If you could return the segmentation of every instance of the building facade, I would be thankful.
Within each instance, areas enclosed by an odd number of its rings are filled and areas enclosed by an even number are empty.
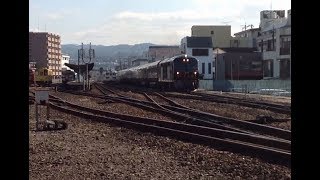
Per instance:
[[[216,76],[215,80],[259,80],[263,78],[262,73],[263,75],[262,66],[262,56],[261,52],[257,52],[255,48],[242,48],[236,47],[238,48],[218,48],[214,49],[214,56],[216,63]]]
[[[165,59],[166,58],[168,58],[181,54],[179,47],[180,46],[149,46],[148,55],[148,59],[151,63],[152,62]]]
[[[260,23],[261,31],[257,39],[258,43],[258,47],[259,51],[263,53],[263,75],[264,79],[274,78],[285,79],[291,79],[291,10],[288,10],[287,17],[284,16],[285,10],[281,10],[273,11],[266,10],[261,12],[260,15],[261,22]]]
[[[250,28],[252,29],[247,29],[245,30],[234,34],[234,36],[230,42],[230,47],[233,48],[257,48],[257,38],[260,32],[260,28]]]
[[[70,63],[70,56],[65,54],[62,54],[61,65],[61,69],[62,71],[71,70],[68,66],[65,65],[65,63]]]
[[[201,75],[203,79],[209,79],[207,80],[213,79],[213,74],[215,73],[215,69],[213,68],[214,64],[213,55],[212,42],[212,38],[210,37],[185,37],[181,40],[181,44],[180,48],[182,53],[191,56],[195,57],[198,61],[198,71]]]
[[[29,32],[29,62],[36,62],[36,67],[39,68],[47,68],[53,71],[53,81],[61,79],[61,61],[62,57],[61,50],[61,40],[60,36],[52,33],[44,32]]]
[[[219,48],[230,47],[230,40],[232,40],[231,31],[231,26],[227,25],[223,25],[219,26],[217,25],[213,26],[195,25],[191,27],[191,36],[196,37],[211,37],[212,41],[213,48]]]

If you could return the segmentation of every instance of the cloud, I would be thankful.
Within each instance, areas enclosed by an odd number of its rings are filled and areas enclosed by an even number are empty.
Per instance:
[[[64,14],[62,13],[49,13],[51,14],[46,14],[46,17],[50,20],[58,20],[64,18]]]
[[[260,11],[263,10],[269,9],[270,5],[270,0],[261,0],[257,1],[247,0],[237,1],[239,0],[231,1],[199,0],[194,0],[194,7],[191,9],[181,9],[174,11],[154,12],[130,11],[130,10],[119,12],[110,17],[106,22],[95,27],[70,34],[69,40],[79,43],[84,42],[95,42],[98,44],[124,44],[122,43],[133,44],[146,42],[150,42],[158,44],[166,44],[171,45],[176,44],[180,44],[180,40],[185,36],[191,36],[191,29],[192,25],[223,25],[227,24],[232,26],[232,35],[237,32],[241,31],[241,25],[248,24],[246,25],[253,24],[255,28],[259,26],[260,16]],[[272,3],[273,9],[283,9],[288,10],[288,2],[276,1]]]
[[[80,10],[80,9],[62,9],[56,12],[49,12],[44,15],[48,20],[50,20],[54,21],[64,19],[65,17],[72,16],[77,16],[79,14]]]
[[[41,31],[37,28],[29,28],[29,32],[39,32]]]

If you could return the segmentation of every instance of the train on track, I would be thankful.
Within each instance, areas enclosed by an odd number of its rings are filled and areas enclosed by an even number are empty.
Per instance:
[[[186,90],[193,90],[198,88],[199,84],[198,61],[197,59],[191,56],[183,55],[180,55],[162,60],[157,61],[123,70],[117,71],[116,78],[117,82],[122,83],[128,83],[150,87],[157,87],[163,89]]]
[[[54,84],[62,84],[54,80],[53,71],[47,68],[31,69],[29,67],[29,85],[35,85],[35,82],[37,86],[50,86]],[[62,71],[62,75],[61,77],[62,81],[60,82],[65,83],[76,80],[75,79],[75,74],[73,71],[67,70],[66,71]]]

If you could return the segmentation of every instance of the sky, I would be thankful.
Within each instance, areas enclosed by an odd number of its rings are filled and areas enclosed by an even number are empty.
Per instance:
[[[265,10],[287,10],[291,9],[291,0],[185,0],[86,0],[29,0],[29,31],[45,31],[61,35],[62,44],[86,44],[91,43],[97,45],[106,45],[152,43],[160,45],[178,45],[183,37],[187,36],[191,36],[191,27],[194,25],[231,25],[231,34],[241,31],[244,24],[252,24],[254,28],[259,27],[260,11]]]

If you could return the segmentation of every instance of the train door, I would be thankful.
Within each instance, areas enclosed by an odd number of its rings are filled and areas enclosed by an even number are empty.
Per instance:
[[[172,72],[172,68],[171,64],[168,64],[167,69],[167,78],[168,80],[172,80],[172,76],[171,78]]]
[[[160,81],[164,80],[163,79],[164,69],[162,68],[164,68],[161,64],[160,66]]]

